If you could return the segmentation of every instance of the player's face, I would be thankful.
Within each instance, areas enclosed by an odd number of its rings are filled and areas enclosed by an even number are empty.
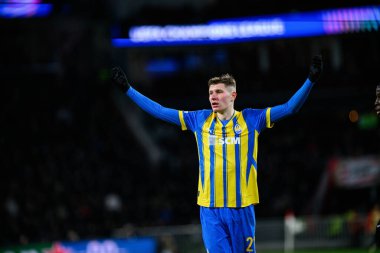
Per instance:
[[[376,92],[375,110],[378,116],[380,116],[380,85],[377,85]]]
[[[210,85],[209,90],[209,100],[213,111],[216,112],[222,113],[228,109],[228,108],[233,107],[233,103],[236,97],[236,91],[231,87],[226,87],[224,83],[219,83],[214,85]]]

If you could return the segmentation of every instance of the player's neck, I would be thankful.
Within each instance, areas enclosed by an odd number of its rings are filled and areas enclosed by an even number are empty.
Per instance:
[[[232,107],[230,108],[229,108],[222,112],[217,112],[217,116],[219,120],[227,120],[231,119],[234,114],[235,111],[233,107]]]

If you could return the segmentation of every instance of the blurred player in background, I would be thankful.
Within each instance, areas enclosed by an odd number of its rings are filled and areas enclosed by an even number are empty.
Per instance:
[[[375,106],[375,110],[378,116],[380,116],[380,84],[378,84],[376,88],[376,95]]]
[[[368,232],[372,235],[374,235],[373,239],[370,241],[369,250],[370,253],[374,252],[378,249],[380,249],[380,204],[376,203],[375,203],[373,207],[371,209],[368,214],[367,220],[368,224]]]
[[[200,207],[200,216],[203,240],[208,253],[232,253],[255,252],[255,216],[254,205],[259,203],[259,198],[257,182],[257,170],[258,138],[260,133],[266,128],[271,128],[274,123],[297,112],[304,103],[314,84],[319,78],[323,69],[322,58],[320,55],[313,57],[308,77],[300,89],[286,103],[276,106],[263,109],[245,109],[241,111],[234,110],[234,102],[237,96],[236,81],[231,75],[225,74],[208,80],[210,109],[191,111],[184,111],[166,108],[146,97],[131,87],[123,71],[118,67],[112,68],[112,80],[116,86],[140,107],[153,116],[165,121],[178,125],[184,130],[191,130],[194,134],[197,142],[199,161],[199,171],[198,194],[197,202]]]

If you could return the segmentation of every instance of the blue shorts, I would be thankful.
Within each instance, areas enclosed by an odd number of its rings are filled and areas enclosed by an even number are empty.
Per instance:
[[[216,208],[200,207],[200,217],[202,228],[202,235],[205,246],[208,253],[244,253],[251,252],[255,253],[255,226],[256,222],[255,220],[254,205],[241,208]]]

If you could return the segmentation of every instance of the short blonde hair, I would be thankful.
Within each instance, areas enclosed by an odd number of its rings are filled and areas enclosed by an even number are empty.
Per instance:
[[[220,83],[226,84],[225,85],[226,87],[231,86],[229,87],[234,87],[236,90],[236,82],[233,76],[227,73],[220,76],[210,78],[208,82],[208,86],[214,85]]]

